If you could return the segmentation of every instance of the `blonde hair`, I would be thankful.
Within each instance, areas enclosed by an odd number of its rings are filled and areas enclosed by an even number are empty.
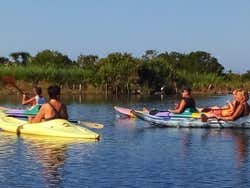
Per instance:
[[[234,89],[236,90],[233,90],[232,94],[235,95],[236,95],[239,89]]]
[[[245,102],[247,102],[249,99],[249,95],[247,91],[242,89],[240,89],[237,91],[237,95],[239,95],[240,99],[240,101]]]

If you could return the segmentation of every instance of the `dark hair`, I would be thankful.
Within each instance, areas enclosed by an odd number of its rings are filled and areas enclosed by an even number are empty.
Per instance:
[[[57,98],[60,94],[60,87],[56,85],[52,85],[54,86],[49,86],[48,89],[48,94],[51,100],[52,99],[57,99]]]
[[[182,87],[182,91],[181,89],[182,93],[184,91],[187,91],[190,95],[191,91],[191,88],[190,88],[186,86]]]
[[[34,87],[35,91],[38,95],[41,95],[42,94],[42,90],[41,87]]]

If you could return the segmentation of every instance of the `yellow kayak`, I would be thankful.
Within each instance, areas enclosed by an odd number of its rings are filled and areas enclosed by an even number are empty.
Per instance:
[[[19,134],[28,134],[39,135],[48,136],[65,137],[72,138],[93,139],[99,139],[99,134],[96,133],[86,128],[73,124],[66,120],[60,119],[56,119],[39,123],[29,123],[26,121],[11,117],[7,117],[4,113],[0,111],[0,128],[5,131],[12,132]]]

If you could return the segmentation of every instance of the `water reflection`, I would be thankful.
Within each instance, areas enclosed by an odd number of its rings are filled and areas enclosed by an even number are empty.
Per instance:
[[[237,167],[241,167],[247,160],[248,155],[249,139],[249,135],[247,130],[241,129],[208,129],[204,135],[201,137],[206,140],[210,137],[219,137],[224,138],[231,139],[234,144],[235,157],[236,161]]]
[[[136,109],[140,109],[144,106],[149,108],[166,109],[173,106],[179,97],[164,97],[161,102],[158,95],[155,100],[142,98],[134,102],[130,99],[115,99],[110,102],[102,100],[90,101],[86,98],[79,99],[78,96],[74,99],[68,99],[63,102],[68,104],[71,117],[75,119],[83,119],[87,121],[96,121],[104,124],[105,128],[100,131],[104,136],[98,144],[75,142],[57,140],[22,137],[18,138],[13,133],[12,137],[3,135],[0,131],[0,182],[2,187],[126,187],[245,187],[249,187],[249,139],[250,131],[245,130],[207,129],[183,129],[157,128],[144,121],[136,119],[115,119],[114,105],[122,106]],[[197,103],[201,106],[219,105],[225,102],[225,97],[206,97],[197,99]],[[6,106],[12,105],[16,106],[11,99],[6,102],[4,98],[1,102]],[[20,104],[20,95],[18,100]]]
[[[7,139],[1,139],[0,144],[0,150],[2,155],[1,157],[2,159],[5,154],[9,155],[5,157],[3,158],[8,158],[8,156],[14,155],[19,157],[11,160],[15,163],[20,162],[19,159],[23,159],[28,160],[29,165],[38,167],[39,168],[38,172],[42,178],[42,182],[46,185],[43,187],[61,187],[64,179],[64,169],[65,163],[68,157],[68,148],[76,145],[88,143],[94,143],[97,141],[90,140],[70,138],[51,137],[30,135],[22,135],[18,137],[14,134],[9,133],[1,132],[1,136],[3,136]],[[14,145],[18,146],[16,150],[11,150],[15,153],[6,153],[6,149],[5,145],[9,146],[12,141]],[[28,176],[33,176],[34,170],[33,168]],[[32,165],[33,161],[36,165]],[[23,154],[25,156],[19,156]]]
[[[115,126],[120,127],[131,128],[135,127],[136,123],[136,119],[134,118],[121,118],[119,117],[115,119]]]
[[[192,133],[188,130],[190,129],[183,129],[182,135],[181,150],[184,155],[187,155],[188,149],[192,144]]]
[[[59,171],[62,169],[65,162],[67,149],[67,143],[60,142],[56,142],[56,140],[46,140],[46,141],[32,137],[28,136],[22,136],[23,140],[24,138],[28,148],[28,152],[32,155],[35,161],[41,165],[42,169],[41,168],[41,173],[45,181],[45,184],[56,187],[61,184],[62,180],[62,173]]]
[[[42,169],[42,175],[46,183],[49,187],[60,187],[61,184],[63,180],[63,176],[64,174],[63,172],[65,161],[67,158],[67,154],[68,146],[73,145],[92,142],[92,143],[96,142],[92,140],[85,140],[69,138],[46,137],[42,136],[42,137],[27,135],[22,135],[21,138],[23,139],[27,146],[28,150],[32,155],[37,162],[41,165]]]
[[[228,134],[233,138],[235,150],[236,154],[237,166],[240,167],[246,162],[248,155],[249,137],[244,130],[228,130],[226,131],[227,133],[225,134]]]
[[[114,103],[112,102],[118,103],[122,103],[124,104],[132,102],[135,103],[139,101],[147,101],[151,100],[158,101],[162,99],[158,96],[144,96],[140,95],[122,96],[117,96],[109,95],[111,96],[106,96],[103,94],[72,94],[62,93],[61,100],[68,104],[76,103],[79,104],[87,103],[91,104],[110,103]],[[4,97],[0,97],[0,106],[4,105],[18,106],[22,107],[21,102],[21,98],[19,94],[15,95],[5,95]],[[162,100],[164,99],[163,97]]]
[[[180,152],[185,156],[189,156],[189,151],[194,149],[194,143],[197,143],[197,138],[202,140],[204,144],[205,142],[208,146],[210,144],[219,143],[226,144],[224,149],[229,151],[234,154],[235,163],[238,168],[244,167],[248,161],[249,145],[249,131],[242,129],[195,129],[183,128],[179,129],[165,128],[165,130],[170,130],[167,132],[178,132],[180,138],[179,143],[180,141]],[[141,133],[145,133],[146,130],[150,130],[152,135],[155,130],[159,130],[159,127],[155,127],[151,125],[146,122],[135,119],[125,118],[115,118],[115,126],[121,129],[126,129],[135,136],[138,137]],[[225,139],[228,142],[224,143]],[[201,147],[206,147],[205,144]],[[230,146],[230,148],[227,147]]]

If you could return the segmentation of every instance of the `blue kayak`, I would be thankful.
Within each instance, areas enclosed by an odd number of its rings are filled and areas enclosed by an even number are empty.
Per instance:
[[[199,128],[250,128],[250,116],[246,116],[238,119],[234,121],[227,121],[219,120],[215,118],[208,119],[205,123],[197,115],[197,117],[169,116],[165,116],[152,115],[146,112],[139,111],[135,110],[130,111],[137,117],[150,123],[154,125],[168,127],[172,127]]]
[[[5,113],[6,114],[10,116],[19,117],[35,116],[38,112],[41,106],[42,105],[37,105],[35,106],[34,106],[29,109],[9,109],[4,111]]]

